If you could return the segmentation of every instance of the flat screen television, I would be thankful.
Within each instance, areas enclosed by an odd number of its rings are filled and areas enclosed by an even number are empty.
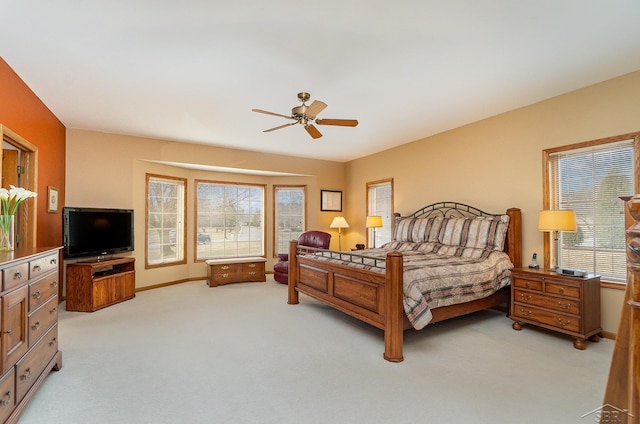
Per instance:
[[[129,209],[88,208],[81,207],[63,207],[63,250],[65,258],[102,257],[106,255],[110,255],[134,250],[134,211]]]

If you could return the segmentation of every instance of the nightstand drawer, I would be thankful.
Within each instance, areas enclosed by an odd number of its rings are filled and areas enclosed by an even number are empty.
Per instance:
[[[515,304],[513,310],[513,314],[517,317],[530,321],[555,327],[566,331],[575,332],[579,332],[580,328],[580,317],[564,315],[522,304]]]
[[[571,297],[578,299],[580,298],[580,291],[579,287],[578,287],[548,282],[545,287],[545,292],[552,294],[554,294]]]
[[[544,308],[551,309],[561,312],[578,315],[580,310],[580,304],[578,300],[575,301],[562,298],[524,291],[516,289],[514,291],[514,301],[520,303],[524,303]]]
[[[514,280],[514,287],[523,288],[530,290],[540,291],[541,293],[542,289],[542,283],[543,282],[534,280],[519,278],[517,276]]]

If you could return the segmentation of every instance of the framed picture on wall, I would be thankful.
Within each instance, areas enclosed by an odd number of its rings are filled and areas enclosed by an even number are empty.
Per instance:
[[[48,212],[57,213],[58,211],[58,202],[59,196],[58,189],[54,187],[50,186],[48,186]]]
[[[333,211],[342,212],[342,191],[330,190],[321,190],[321,211]]]

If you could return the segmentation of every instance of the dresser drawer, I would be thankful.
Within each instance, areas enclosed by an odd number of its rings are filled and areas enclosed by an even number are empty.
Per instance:
[[[542,282],[540,281],[516,277],[513,284],[515,286],[513,287],[524,288],[529,290],[533,290],[542,292]]]
[[[58,269],[58,254],[56,253],[29,262],[29,269],[30,273],[29,278],[32,279],[36,278],[49,272]]]
[[[242,263],[242,274],[241,278],[246,281],[266,281],[265,274],[265,267],[263,262],[258,263]]]
[[[0,422],[5,422],[12,411],[15,404],[15,368],[12,367],[6,374],[4,374],[0,380]]]
[[[52,325],[57,322],[58,314],[58,297],[54,296],[48,301],[29,316],[28,320],[29,330],[29,337],[28,335],[29,346],[33,346]]]
[[[46,277],[45,277],[40,280],[30,284],[29,289],[29,311],[31,312],[38,308],[41,305],[48,301],[53,296],[58,294],[58,274],[54,273]]]
[[[57,325],[54,325],[40,341],[28,351],[16,365],[16,391],[17,401],[20,401],[35,382],[44,369],[47,364],[54,356],[58,352]]]
[[[218,264],[216,265],[212,265],[212,272],[215,274],[232,274],[230,273],[237,274],[241,272],[242,272],[242,264]]]
[[[2,286],[2,290],[5,291],[9,290],[27,282],[29,278],[29,264],[25,262],[25,263],[17,265],[12,267],[6,268],[2,271],[2,278],[3,282]]]
[[[531,322],[543,324],[561,329],[567,332],[579,332],[580,328],[580,320],[578,316],[573,316],[554,313],[555,312],[528,306],[530,305],[515,303],[513,310],[513,314],[517,317],[524,319]]]
[[[579,299],[580,297],[580,291],[579,287],[549,282],[545,287],[545,292],[552,294],[560,295],[574,298]]]
[[[580,302],[577,300],[573,300],[524,291],[516,289],[514,291],[514,301],[520,303],[525,303],[531,305],[555,310],[561,312],[578,315],[580,311]]]

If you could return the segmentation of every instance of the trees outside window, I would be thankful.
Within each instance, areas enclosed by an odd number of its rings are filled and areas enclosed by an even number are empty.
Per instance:
[[[202,260],[213,258],[251,256],[265,256],[265,232],[264,197],[265,189],[264,185],[258,185],[204,181],[196,181],[196,237],[197,241],[196,260]]]
[[[146,235],[146,267],[162,266],[185,263],[185,237],[186,183],[185,179],[157,175],[147,174],[146,192],[146,212],[147,216]]]

